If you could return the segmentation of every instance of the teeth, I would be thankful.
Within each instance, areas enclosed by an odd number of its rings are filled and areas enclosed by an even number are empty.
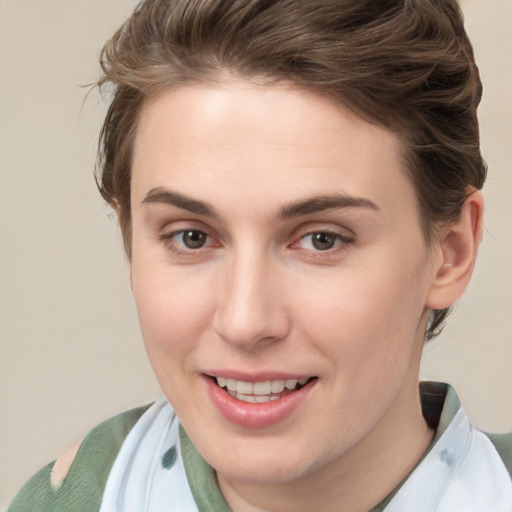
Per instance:
[[[252,395],[253,393],[253,383],[249,382],[241,381],[236,381],[236,389],[237,393],[248,395]]]
[[[288,389],[293,390],[297,386],[298,380],[294,379],[290,379],[292,380],[287,380],[285,383],[285,387]]]
[[[246,402],[255,403],[264,403],[276,400],[280,397],[276,396],[264,395],[248,395],[236,393],[235,395],[231,395],[233,396],[239,400]]]
[[[295,390],[297,385],[302,386],[308,382],[309,377],[305,377],[300,379],[278,380],[259,382],[254,382],[240,381],[233,379],[221,377],[216,377],[216,381],[220,387],[225,387],[231,396],[237,397],[241,396],[240,400],[254,402],[253,397],[256,397],[256,402],[261,403],[269,401],[269,395],[282,393],[286,389],[291,390]],[[279,398],[271,396],[272,400]]]
[[[263,382],[258,382],[254,383],[252,393],[255,395],[267,395],[271,394],[272,390],[272,382],[270,381],[267,381]]]
[[[285,381],[281,380],[273,380],[271,384],[271,392],[274,393],[280,393],[284,390],[285,386]]]
[[[226,379],[225,384],[228,390],[232,391],[236,391],[237,387],[237,381],[236,381],[233,379]],[[220,383],[219,384],[220,386]]]

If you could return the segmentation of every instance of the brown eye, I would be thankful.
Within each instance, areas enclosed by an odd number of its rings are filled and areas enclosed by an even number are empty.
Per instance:
[[[163,233],[160,238],[164,245],[165,249],[169,251],[173,257],[189,259],[191,261],[199,261],[213,256],[212,250],[221,248],[222,244],[213,236],[199,229],[191,228],[173,230],[168,233]]]
[[[347,237],[340,233],[328,231],[314,231],[316,232],[311,232],[301,237],[297,244],[300,248],[315,252],[323,252],[340,250],[352,243],[353,239]]]
[[[336,239],[340,237],[331,233],[321,232],[311,234],[311,243],[314,248],[321,251],[328,250],[334,247]]]
[[[202,248],[205,244],[207,240],[208,236],[204,232],[197,230],[186,230],[176,234],[177,239],[182,243],[182,245],[189,249],[197,249]]]

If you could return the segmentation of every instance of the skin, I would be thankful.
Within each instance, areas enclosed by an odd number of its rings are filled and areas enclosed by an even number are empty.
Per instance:
[[[133,229],[131,270],[132,286],[148,355],[160,384],[195,446],[216,471],[219,485],[233,511],[367,511],[384,498],[411,470],[433,437],[421,414],[417,381],[425,329],[430,308],[452,304],[463,291],[470,276],[481,230],[481,195],[473,194],[459,222],[442,230],[438,241],[428,248],[421,231],[416,194],[403,166],[403,148],[394,134],[361,119],[347,109],[317,95],[285,86],[264,87],[233,80],[218,86],[186,85],[149,100],[143,108],[135,141],[131,190]],[[218,411],[207,393],[204,373],[237,371],[252,375],[263,372],[283,372],[318,377],[308,394],[291,415],[266,428],[248,428],[231,423]],[[290,213],[296,203],[327,196],[349,198],[353,205]],[[332,233],[334,247],[321,251],[313,244],[312,233]],[[188,248],[182,230],[205,233],[204,246]]]

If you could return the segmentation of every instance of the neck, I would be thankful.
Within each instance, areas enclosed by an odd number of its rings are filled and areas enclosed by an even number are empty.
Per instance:
[[[352,512],[367,512],[389,495],[411,471],[428,447],[434,434],[428,427],[422,415],[418,387],[409,386],[399,394],[393,406],[372,430],[349,450],[336,459],[314,472],[294,481],[276,485],[253,485],[226,479],[221,475],[217,475],[220,488],[233,512],[309,512],[313,510],[324,512],[346,510]]]

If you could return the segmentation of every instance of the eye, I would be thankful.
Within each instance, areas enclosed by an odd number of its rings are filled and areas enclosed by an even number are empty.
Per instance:
[[[337,247],[338,246],[343,243],[348,243],[352,240],[338,233],[326,231],[315,232],[309,233],[301,238],[298,243],[301,248],[309,250],[320,251],[327,251]]]
[[[198,249],[204,246],[208,238],[208,237],[204,232],[197,230],[185,230],[176,234],[178,239],[183,245],[189,249]]]
[[[173,249],[177,251],[184,250],[197,250],[202,248],[211,242],[211,237],[201,230],[193,229],[183,229],[185,230],[176,231],[168,234],[163,237],[168,245]]]

